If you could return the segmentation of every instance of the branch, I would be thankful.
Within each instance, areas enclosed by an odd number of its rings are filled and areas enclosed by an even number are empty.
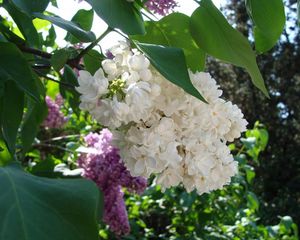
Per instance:
[[[40,143],[38,144],[33,144],[33,147],[42,148],[44,147],[49,148],[54,148],[64,151],[72,153],[76,152],[69,149],[56,145],[48,144]]]
[[[100,36],[93,42],[89,45],[76,56],[75,59],[80,61],[81,58],[97,45],[105,36],[113,30],[109,26],[102,35],[101,33],[101,36]]]
[[[74,89],[75,86],[71,84],[57,80],[52,77],[46,75],[42,73],[37,69],[34,69],[34,70],[39,76],[49,80],[57,83],[71,89]]]
[[[30,53],[34,55],[39,56],[46,59],[51,59],[53,55],[50,53],[33,48],[22,45],[17,45],[19,49],[23,52]],[[67,62],[67,64],[73,68],[75,68],[79,70],[81,70],[84,68],[79,64],[80,58],[78,61],[77,58],[78,57],[70,59]]]
[[[52,55],[52,54],[42,51],[38,49],[31,48],[23,45],[18,45],[19,49],[23,52],[29,53],[42,57],[42,58],[51,59]]]
[[[54,141],[58,141],[72,138],[77,138],[83,136],[82,134],[76,134],[72,135],[68,135],[56,137],[42,141],[45,143]]]
[[[108,27],[101,36],[100,36],[93,42],[84,49],[74,58],[68,59],[66,63],[71,67],[80,70],[84,69],[83,68],[80,64],[80,62],[81,58],[97,45],[107,34],[113,30],[112,28]],[[53,55],[53,54],[33,48],[25,46],[26,45],[17,45],[19,49],[23,52],[30,53],[34,55],[39,56],[46,59],[51,59]],[[32,68],[41,68],[39,67],[35,66]]]

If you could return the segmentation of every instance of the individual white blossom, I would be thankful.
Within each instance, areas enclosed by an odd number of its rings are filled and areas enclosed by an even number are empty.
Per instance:
[[[182,184],[188,192],[195,190],[200,194],[221,188],[230,182],[232,176],[237,173],[237,163],[233,158],[226,144],[240,136],[241,132],[245,131],[247,123],[240,109],[229,101],[221,99],[222,92],[214,79],[208,73],[200,72],[189,72],[190,78],[194,86],[204,97],[209,104],[203,102],[188,94],[183,90],[167,80],[152,67],[148,59],[136,49],[132,50],[126,42],[123,42],[109,50],[113,58],[102,61],[102,67],[104,71],[98,70],[94,76],[84,71],[80,72],[78,91],[81,95],[81,101],[80,108],[89,112],[98,122],[112,130],[114,135],[114,142],[120,149],[120,155],[133,176],[139,176],[150,177],[152,173],[157,175],[156,182],[164,189]]]

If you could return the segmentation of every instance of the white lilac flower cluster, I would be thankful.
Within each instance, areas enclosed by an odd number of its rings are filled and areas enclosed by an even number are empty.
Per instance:
[[[199,194],[221,188],[230,182],[232,176],[237,173],[237,163],[233,158],[226,144],[239,137],[241,133],[246,130],[247,121],[243,117],[241,110],[230,102],[220,98],[222,92],[216,82],[208,73],[200,72],[195,73],[189,72],[192,82],[197,89],[202,94],[209,104],[202,102],[168,81],[150,65],[149,61],[142,53],[135,49],[131,50],[127,43],[120,44],[110,50],[114,58],[102,61],[103,72],[100,68],[93,77],[86,71],[80,71],[78,91],[82,94],[80,108],[88,111],[100,123],[112,129],[123,160],[133,176],[141,176],[148,177],[152,174],[157,174],[157,184],[161,185],[163,190],[167,188],[181,184],[189,191],[196,189]]]

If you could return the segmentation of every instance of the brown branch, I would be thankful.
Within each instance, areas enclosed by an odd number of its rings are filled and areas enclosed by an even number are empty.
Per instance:
[[[52,55],[52,54],[42,51],[38,49],[31,48],[23,45],[18,45],[19,49],[23,52],[29,53],[42,57],[42,58],[51,59]]]
[[[107,34],[113,30],[109,26],[99,38],[98,38],[84,49],[75,57],[67,60],[66,64],[67,64],[71,67],[80,70],[84,69],[82,65],[80,65],[80,61],[82,57],[86,54],[98,44]],[[17,45],[19,49],[23,52],[30,53],[34,55],[39,56],[46,59],[51,59],[53,55],[53,54],[33,48],[25,46],[26,45]],[[39,69],[44,67],[45,66],[41,66],[35,65],[37,66],[33,66],[33,68]]]
[[[37,69],[34,69],[34,70],[39,76],[51,81],[55,82],[64,86],[68,88],[74,89],[72,88],[76,87],[71,84],[57,80],[52,77],[46,75],[42,73]]]
[[[30,53],[34,55],[39,56],[46,59],[51,59],[53,55],[53,54],[33,48],[22,45],[17,45],[19,49],[23,52]],[[79,70],[81,70],[84,68],[79,64],[80,60],[81,59],[77,59],[77,57],[70,59],[66,62],[70,67],[75,68]],[[35,67],[36,69],[36,66]]]
[[[104,34],[100,34],[102,35],[98,37],[100,38],[98,38],[93,42],[89,45],[83,50],[74,58],[79,61],[80,61],[81,58],[97,45],[105,36],[113,30],[113,29],[109,27],[102,33]]]

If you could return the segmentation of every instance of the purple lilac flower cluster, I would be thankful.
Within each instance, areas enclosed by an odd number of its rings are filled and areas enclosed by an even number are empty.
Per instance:
[[[91,153],[83,154],[79,157],[78,162],[79,166],[84,169],[84,177],[88,178],[95,182],[104,194],[104,222],[109,225],[112,231],[118,235],[129,234],[130,230],[127,213],[123,196],[122,187],[126,187],[130,192],[134,192],[140,194],[144,191],[147,185],[147,179],[140,177],[132,177],[120,157],[118,149],[112,146],[112,133],[107,129],[103,129],[100,134],[94,133],[89,134],[84,138],[86,145],[96,151],[96,154],[93,150]]]
[[[153,12],[163,16],[167,15],[170,11],[171,11],[177,6],[178,6],[177,2],[174,0],[148,0],[145,4],[148,9]]]
[[[59,95],[58,94],[54,102],[49,96],[44,97],[48,108],[48,113],[47,117],[44,121],[42,125],[45,127],[50,128],[59,128],[63,126],[66,123],[67,119],[60,110],[61,105],[63,104],[63,100],[61,96]]]

